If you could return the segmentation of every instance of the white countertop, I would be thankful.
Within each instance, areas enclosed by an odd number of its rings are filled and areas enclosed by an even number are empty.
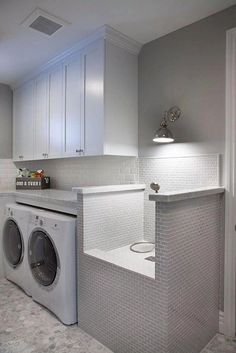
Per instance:
[[[73,188],[73,191],[67,191],[54,189],[36,190],[0,190],[0,197],[5,197],[9,196],[14,197],[15,201],[21,203],[38,207],[57,211],[76,215],[78,211],[79,205],[77,198],[77,194],[92,194],[96,193],[119,192],[125,191],[144,190],[145,188],[145,184],[126,184],[122,185],[95,186],[85,187],[77,187]]]
[[[178,201],[200,197],[210,195],[222,193],[225,191],[224,187],[203,187],[205,188],[192,189],[177,191],[150,194],[149,196],[149,200],[157,202],[171,202]]]
[[[53,189],[47,189],[43,190],[14,190],[15,196],[22,196],[31,198],[35,198],[39,199],[56,201],[63,202],[68,202],[77,203],[77,199],[76,195],[77,194],[72,191],[68,191]]]
[[[117,192],[128,191],[141,190],[145,190],[146,186],[145,184],[122,184],[120,185],[114,185],[98,186],[78,187],[73,187],[72,189],[73,191],[78,193],[79,194],[93,194],[102,193]]]
[[[54,189],[38,190],[0,190],[0,197],[4,197],[11,196],[15,197],[16,202],[20,202],[30,204],[34,206],[43,207],[44,203],[45,207],[53,209],[63,212],[66,212],[76,214],[78,208],[77,193],[83,194],[87,194],[111,192],[117,192],[137,190],[145,190],[145,184],[127,184],[125,185],[93,186],[89,187],[77,187],[73,188],[73,191],[67,191]],[[222,193],[225,191],[224,187],[203,187],[205,188],[192,189],[160,193],[154,193],[149,195],[149,200],[157,202],[171,202],[200,197],[210,195]]]
[[[78,207],[77,195],[76,192],[53,189],[46,189],[44,190],[0,190],[0,197],[5,197],[9,196],[14,197],[15,201],[21,203],[34,206],[57,211],[76,215]]]

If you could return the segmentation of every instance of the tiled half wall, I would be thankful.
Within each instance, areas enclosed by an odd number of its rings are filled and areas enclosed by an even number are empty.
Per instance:
[[[86,231],[86,207],[82,196],[80,196],[80,212],[78,216],[78,277],[79,289],[78,294],[79,326],[117,353],[198,353],[214,335],[218,331],[219,317],[218,307],[219,303],[218,291],[219,287],[219,247],[221,232],[222,197],[217,195],[189,200],[176,202],[169,205],[158,203],[156,210],[156,216],[158,223],[156,230],[156,278],[152,279],[116,266],[112,264],[87,255],[83,253],[83,237]]]

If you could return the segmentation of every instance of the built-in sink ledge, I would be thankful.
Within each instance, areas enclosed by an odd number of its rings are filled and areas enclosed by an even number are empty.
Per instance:
[[[224,187],[203,187],[205,188],[189,189],[179,191],[175,191],[151,194],[149,196],[149,200],[157,202],[172,202],[201,197],[211,195],[217,194],[224,193],[225,189]]]
[[[73,191],[79,194],[83,194],[84,195],[89,194],[108,193],[117,192],[130,191],[145,190],[146,186],[145,184],[121,184],[119,185],[112,185],[98,186],[78,187],[73,187],[72,190]]]

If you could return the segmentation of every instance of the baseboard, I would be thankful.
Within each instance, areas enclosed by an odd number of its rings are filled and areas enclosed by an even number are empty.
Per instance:
[[[215,339],[216,338],[218,334],[216,334],[208,343],[201,351],[200,353],[206,353],[207,348],[208,348]]]

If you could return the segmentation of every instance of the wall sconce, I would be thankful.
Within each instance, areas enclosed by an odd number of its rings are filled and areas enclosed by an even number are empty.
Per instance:
[[[175,122],[180,117],[182,113],[179,107],[175,106],[166,111],[165,110],[164,116],[160,124],[160,128],[157,130],[153,139],[154,142],[159,143],[169,143],[174,142],[174,138],[172,133],[168,128],[168,123],[171,122]]]

